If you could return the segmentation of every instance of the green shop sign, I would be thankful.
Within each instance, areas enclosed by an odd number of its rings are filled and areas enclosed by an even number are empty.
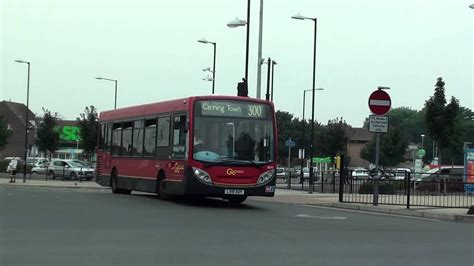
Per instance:
[[[56,126],[53,130],[59,133],[60,139],[62,141],[76,141],[80,140],[80,135],[79,137],[80,129],[78,126]]]
[[[332,161],[331,157],[313,157],[312,159],[313,163],[332,163]]]

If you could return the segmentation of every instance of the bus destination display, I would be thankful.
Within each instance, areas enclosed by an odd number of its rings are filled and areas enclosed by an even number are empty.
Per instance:
[[[198,109],[203,116],[224,116],[231,117],[254,118],[265,118],[269,106],[262,104],[244,102],[230,101],[199,101],[198,104]]]

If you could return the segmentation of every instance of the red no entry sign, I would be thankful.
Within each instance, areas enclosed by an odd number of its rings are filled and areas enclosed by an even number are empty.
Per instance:
[[[379,89],[371,93],[369,97],[368,105],[371,112],[377,115],[383,115],[387,113],[390,109],[391,105],[391,100],[389,94],[384,91]]]

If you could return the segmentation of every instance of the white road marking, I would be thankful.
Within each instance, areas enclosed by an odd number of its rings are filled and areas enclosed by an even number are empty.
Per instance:
[[[371,215],[386,216],[396,217],[401,218],[405,218],[423,220],[429,221],[442,222],[443,220],[432,219],[430,218],[412,216],[395,214],[385,213],[372,212],[368,211],[360,210],[346,209],[334,207],[329,207],[310,205],[301,205],[299,206],[305,207],[316,208],[327,209],[344,211],[349,212],[362,213]]]
[[[328,216],[317,216],[305,214],[299,214],[294,217],[305,218],[323,219],[336,220],[343,220],[347,219],[347,217],[335,216],[332,217]]]

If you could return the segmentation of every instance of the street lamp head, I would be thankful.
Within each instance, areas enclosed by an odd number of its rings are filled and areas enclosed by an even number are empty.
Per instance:
[[[303,20],[308,19],[308,18],[304,16],[299,13],[296,15],[291,16],[292,19]]]
[[[246,26],[247,24],[248,23],[244,20],[241,20],[237,18],[236,19],[231,21],[226,25],[230,28],[235,28],[241,26]]]
[[[325,89],[323,88],[316,88],[315,90],[321,91]]]
[[[198,42],[206,44],[210,42],[203,37],[202,39],[198,40]]]
[[[213,78],[209,76],[206,77],[201,80],[208,81],[213,81]]]
[[[470,8],[473,9],[474,9],[474,4],[469,5]]]
[[[22,60],[18,60],[20,59],[14,61],[18,63],[23,63],[30,64],[30,62]]]
[[[425,137],[425,135],[423,134],[419,135],[422,137]]]
[[[101,77],[96,77],[95,79],[99,80],[103,80],[103,78]]]

